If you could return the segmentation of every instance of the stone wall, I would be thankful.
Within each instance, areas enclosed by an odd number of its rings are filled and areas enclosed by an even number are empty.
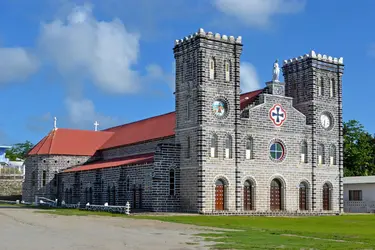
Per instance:
[[[29,202],[33,202],[35,199],[35,195],[45,197],[51,199],[55,199],[57,192],[57,173],[61,172],[61,170],[77,165],[80,165],[86,162],[91,157],[87,156],[75,156],[53,155],[33,155],[28,157],[25,161],[25,179],[22,190],[23,200]],[[43,176],[45,170],[45,181],[43,181]]]
[[[10,196],[21,195],[22,193],[22,187],[23,179],[17,179],[13,180],[7,179],[0,179],[0,196]]]

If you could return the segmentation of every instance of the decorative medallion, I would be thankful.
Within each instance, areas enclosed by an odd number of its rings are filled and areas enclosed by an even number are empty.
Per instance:
[[[215,116],[221,118],[225,116],[227,112],[227,106],[225,102],[221,100],[215,100],[212,105],[212,110]]]
[[[332,128],[333,126],[333,116],[328,112],[323,112],[320,117],[321,126],[325,129],[328,130]]]
[[[286,111],[284,110],[280,104],[276,104],[270,109],[269,114],[269,116],[270,118],[276,126],[280,127],[286,119]]]

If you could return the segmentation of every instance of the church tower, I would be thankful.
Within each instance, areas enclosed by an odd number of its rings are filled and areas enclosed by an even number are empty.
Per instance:
[[[344,69],[343,58],[333,58],[330,56],[318,54],[311,50],[310,54],[297,58],[284,61],[283,72],[286,84],[285,86],[286,96],[293,97],[293,106],[306,116],[307,124],[311,126],[311,138],[308,143],[308,160],[312,168],[312,210],[319,210],[328,204],[332,204],[334,210],[343,212],[343,140],[342,117],[342,77]]]
[[[175,91],[176,113],[176,143],[181,144],[180,179],[181,209],[186,211],[199,212],[211,211],[215,205],[213,201],[215,178],[222,177],[224,186],[230,183],[234,188],[236,181],[236,169],[238,158],[237,140],[238,136],[237,126],[239,122],[240,110],[240,56],[242,52],[242,46],[241,37],[235,38],[231,36],[216,34],[199,29],[197,33],[175,42],[174,52],[176,63],[176,87]],[[235,208],[236,190],[233,188],[225,194],[230,200],[228,204],[231,210]]]

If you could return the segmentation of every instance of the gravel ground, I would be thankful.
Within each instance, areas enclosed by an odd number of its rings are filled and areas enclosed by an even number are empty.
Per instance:
[[[204,232],[204,228],[186,225],[149,220],[143,220],[127,218],[123,218],[94,216],[59,216],[48,214],[34,213],[35,209],[13,208],[0,208],[0,250],[18,250],[22,249],[35,250],[102,250],[120,250],[124,249],[129,250],[137,249],[158,250],[173,250],[208,249],[210,243],[204,242],[202,238],[192,235],[194,234]]]

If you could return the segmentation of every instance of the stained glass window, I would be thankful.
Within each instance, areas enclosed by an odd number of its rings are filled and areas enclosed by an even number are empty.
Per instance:
[[[284,156],[284,147],[281,143],[277,142],[273,142],[275,143],[271,144],[270,151],[270,155],[273,160],[282,160]]]

